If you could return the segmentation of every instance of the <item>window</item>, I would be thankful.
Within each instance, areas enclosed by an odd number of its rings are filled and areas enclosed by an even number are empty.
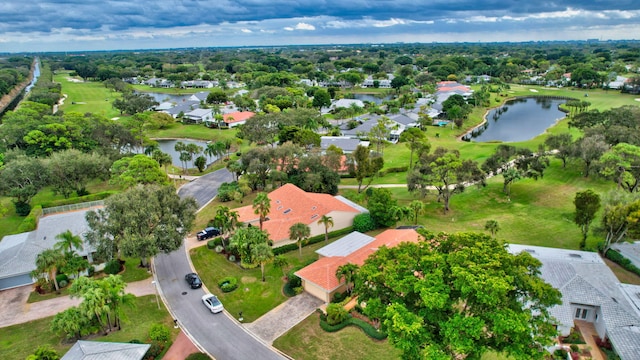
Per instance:
[[[587,319],[588,309],[578,308],[576,309],[575,318],[578,319]]]

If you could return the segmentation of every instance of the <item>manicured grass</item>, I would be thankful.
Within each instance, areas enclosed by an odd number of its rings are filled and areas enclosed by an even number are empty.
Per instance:
[[[232,140],[236,139],[237,129],[233,128],[229,129],[215,129],[209,128],[201,124],[191,124],[185,125],[177,122],[170,127],[166,129],[149,131],[147,135],[151,138],[172,138],[193,139],[211,141],[220,141],[229,139]]]
[[[319,326],[319,315],[315,313],[273,342],[274,346],[296,360],[336,359],[358,359],[367,360],[371,359],[388,360],[401,358],[401,352],[389,344],[387,340],[379,341],[369,338],[361,329],[351,326],[334,333],[326,332]]]
[[[61,336],[51,332],[50,326],[53,316],[26,323],[0,329],[0,359],[13,360],[22,360],[34,352],[39,345],[49,344],[62,356],[74,343],[64,341]],[[114,332],[106,336],[99,336],[91,338],[92,341],[127,342],[134,339],[144,342],[148,341],[148,332],[152,324],[161,323],[170,328],[174,339],[178,332],[173,329],[173,320],[163,304],[159,310],[154,296],[145,296],[136,298],[134,308],[125,308],[122,330]]]
[[[62,84],[62,93],[67,95],[67,98],[60,109],[66,112],[91,113],[98,114],[110,118],[119,117],[120,113],[117,109],[113,108],[112,104],[115,99],[120,98],[120,94],[107,88],[100,82],[91,81],[83,82],[81,78],[77,77],[72,77],[68,71],[59,71],[54,74],[54,81]],[[80,80],[80,82],[72,81],[73,80]]]

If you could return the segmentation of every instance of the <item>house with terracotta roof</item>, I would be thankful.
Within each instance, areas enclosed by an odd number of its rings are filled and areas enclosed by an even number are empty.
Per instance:
[[[255,112],[246,111],[238,111],[229,113],[223,115],[224,126],[231,128],[241,125],[245,124],[247,120],[255,115]]]
[[[373,238],[358,232],[354,232],[316,251],[320,259],[295,273],[302,281],[302,285],[305,291],[329,304],[335,293],[346,291],[346,284],[343,279],[338,279],[335,274],[340,266],[350,263],[361,266],[368,257],[383,246],[390,248],[404,242],[418,242],[421,237],[414,229],[389,229]]]
[[[368,212],[368,210],[341,196],[334,196],[327,194],[306,192],[292,184],[286,184],[268,194],[270,201],[270,212],[262,228],[268,233],[270,238],[276,245],[286,243],[289,239],[289,228],[296,223],[303,223],[309,226],[311,237],[324,234],[325,230],[324,225],[316,223],[324,215],[332,217],[334,224],[329,231],[335,231],[352,226],[354,217],[361,213]],[[239,221],[254,226],[259,226],[259,216],[255,214],[252,205],[235,209],[239,215]]]

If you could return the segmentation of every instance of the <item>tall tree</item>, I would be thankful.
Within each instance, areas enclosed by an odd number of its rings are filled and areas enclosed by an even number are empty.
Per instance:
[[[234,235],[230,239],[230,247],[237,250],[240,256],[241,264],[246,267],[256,264],[253,254],[254,255],[253,249],[257,246],[263,243],[267,244],[269,240],[268,234],[264,231],[252,226],[253,227],[243,227],[237,230]]]
[[[134,186],[138,184],[147,185],[153,184],[160,185],[165,185],[169,184],[169,180],[167,174],[162,171],[158,162],[150,157],[140,154],[129,157],[124,157],[118,160],[113,163],[110,170],[111,174],[111,182],[126,188]]]
[[[422,148],[422,151],[428,152],[430,147],[430,143],[426,140],[426,136],[424,132],[418,128],[413,127],[403,131],[400,137],[400,141],[406,143],[406,145],[410,150],[410,156],[409,169],[412,169],[413,165],[413,156],[415,151]],[[425,146],[428,149],[424,149]]]
[[[618,187],[630,192],[634,192],[638,191],[640,183],[640,147],[625,143],[619,143],[602,155],[599,161],[602,165],[601,173],[605,176],[612,178],[616,181]]]
[[[292,225],[289,230],[289,238],[294,241],[298,244],[299,252],[300,257],[301,255],[301,250],[303,243],[307,240],[310,235],[310,229],[308,225],[299,222]]]
[[[590,225],[595,218],[596,213],[600,207],[600,196],[591,189],[587,189],[587,190],[575,193],[574,204],[576,210],[574,220],[577,225],[580,226],[582,234],[582,239],[580,243],[580,247],[583,251],[585,247]]]
[[[484,234],[470,233],[427,235],[427,239],[418,243],[403,243],[392,248],[382,247],[367,259],[358,272],[355,289],[360,302],[366,303],[364,311],[370,318],[380,320],[391,344],[403,352],[403,359],[479,359],[488,349],[516,359],[543,359],[543,348],[551,343],[557,334],[548,308],[560,303],[561,293],[538,277],[541,263],[526,252],[515,255],[508,253],[504,243]]]
[[[6,162],[4,168],[0,169],[0,193],[7,196],[12,197],[18,215],[25,216],[29,214],[31,208],[30,201],[48,182],[47,169],[40,159],[29,158],[23,155]]]
[[[605,255],[612,245],[626,240],[629,233],[632,232],[637,236],[640,232],[640,221],[637,217],[640,211],[640,195],[637,193],[627,193],[616,191],[611,191],[605,195],[603,202],[602,226],[606,233],[604,243],[602,247],[602,253]]]
[[[140,257],[144,266],[149,258],[161,253],[168,253],[180,247],[183,240],[192,228],[197,205],[193,198],[180,199],[173,186],[139,185],[122,193],[116,194],[105,200],[105,208],[88,212],[86,216],[89,227],[89,231],[85,235],[88,242],[92,245],[108,260],[125,256],[133,256]]]
[[[424,195],[430,187],[434,187],[438,193],[438,199],[443,201],[445,214],[450,208],[449,203],[452,196],[456,193],[462,192],[468,183],[476,183],[484,185],[485,175],[476,162],[469,160],[462,160],[458,151],[453,151],[442,148],[438,148],[433,154],[424,154],[421,156],[412,172],[408,176],[408,187],[409,191],[419,191]]]
[[[272,247],[265,243],[260,243],[251,249],[253,260],[260,265],[262,278],[262,281],[265,282],[265,265],[273,261],[274,255]]]
[[[369,196],[367,202],[367,206],[372,219],[377,226],[388,227],[393,226],[398,220],[397,214],[392,210],[397,208],[397,200],[392,195],[391,191],[386,188],[372,188],[369,192]]]
[[[358,191],[359,193],[367,188],[378,174],[384,165],[384,159],[380,156],[375,156],[371,154],[370,150],[366,147],[359,145],[358,146],[348,159],[349,163],[349,171],[351,175],[355,177],[358,183]],[[369,181],[363,189],[362,184],[367,177]]]
[[[588,177],[598,159],[609,149],[609,145],[605,141],[604,135],[595,135],[582,138],[575,143],[574,153],[576,157],[584,162],[584,177]]]
[[[104,179],[108,178],[110,161],[106,157],[96,154],[87,154],[74,149],[70,149],[64,151],[52,153],[47,164],[49,181],[55,192],[62,194],[66,199],[75,191],[80,197],[86,194],[86,186],[89,181],[97,178]]]
[[[334,226],[334,222],[332,217],[326,215],[322,215],[322,217],[318,220],[317,224],[319,225],[321,224],[324,226],[325,230],[325,242],[329,241],[328,240],[328,230],[329,228]]]
[[[256,197],[253,202],[253,209],[255,214],[259,216],[259,224],[260,230],[263,230],[263,224],[267,217],[270,211],[271,206],[271,202],[269,198],[267,193],[261,192]]]
[[[567,160],[571,157],[572,153],[572,149],[573,139],[571,134],[565,133],[560,134],[553,134],[549,135],[545,141],[545,145],[554,152],[554,157],[561,159],[563,164],[563,168],[566,167]]]
[[[410,210],[411,208],[411,214],[414,221],[414,225],[417,225],[418,219],[419,216],[423,214],[426,210],[426,205],[423,201],[419,200],[413,200],[409,205]]]

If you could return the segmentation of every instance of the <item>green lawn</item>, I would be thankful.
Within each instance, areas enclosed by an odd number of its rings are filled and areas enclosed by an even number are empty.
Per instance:
[[[0,328],[0,359],[7,360],[24,360],[28,355],[33,353],[39,345],[50,344],[61,356],[74,344],[63,340],[61,336],[50,332],[50,324],[53,317],[49,317],[22,324]],[[170,328],[174,339],[178,332],[173,329],[173,319],[163,305],[158,309],[155,296],[136,297],[134,308],[125,308],[125,319],[121,330],[105,336],[99,336],[91,338],[92,341],[125,342],[135,339],[144,342],[148,341],[148,332],[152,324],[162,323]]]
[[[101,115],[107,118],[112,118],[120,116],[120,112],[112,106],[113,101],[121,96],[120,94],[107,88],[100,82],[89,81],[84,82],[78,77],[72,77],[68,71],[57,71],[54,75],[54,81],[62,84],[62,93],[68,95],[63,105],[60,109],[66,112],[92,113]]]

